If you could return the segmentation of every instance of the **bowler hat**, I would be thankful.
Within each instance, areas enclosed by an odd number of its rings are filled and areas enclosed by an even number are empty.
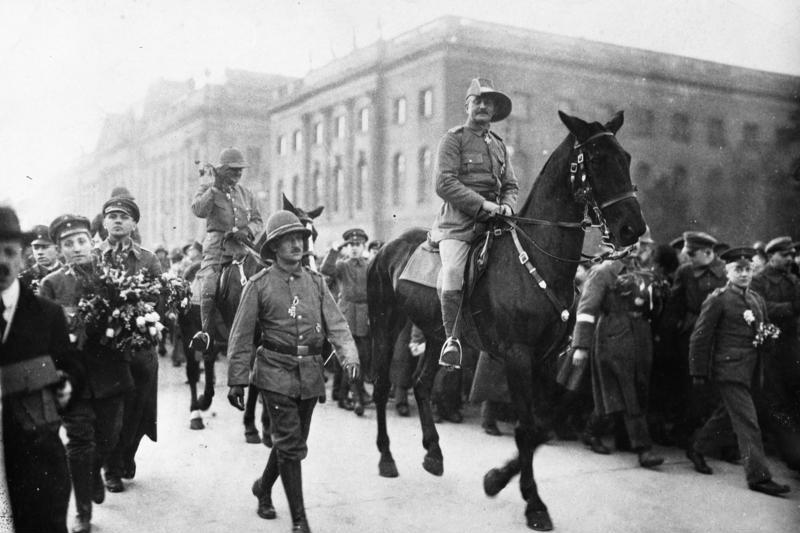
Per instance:
[[[696,231],[688,231],[683,233],[684,245],[688,250],[697,250],[707,248],[713,249],[718,243],[717,239],[716,239],[707,233]]]
[[[288,234],[297,232],[302,233],[305,238],[311,235],[311,231],[303,225],[295,214],[289,211],[283,210],[278,210],[268,218],[266,230],[267,238],[260,251],[262,257],[265,256],[265,251],[269,255],[270,250],[268,245],[283,236]]]
[[[725,251],[720,255],[720,259],[724,261],[726,264],[731,263],[747,262],[749,263],[757,252],[753,247],[734,247]]]
[[[36,225],[33,229],[34,236],[31,244],[42,245],[55,245],[50,236],[49,227],[45,225]]]
[[[104,217],[111,212],[122,212],[128,214],[134,221],[138,223],[140,219],[140,213],[139,208],[135,201],[132,197],[124,196],[119,196],[111,198],[105,202],[102,209],[102,213]]]
[[[241,150],[231,147],[230,147],[225,149],[220,153],[219,160],[217,167],[240,168],[248,168]]]
[[[358,228],[354,228],[348,230],[343,233],[343,240],[347,242],[357,242],[359,241],[364,242],[368,241],[368,237],[364,230]]]
[[[495,111],[490,122],[498,122],[508,117],[512,109],[512,103],[509,97],[502,92],[495,89],[492,80],[481,78],[474,78],[470,84],[466,94],[465,100],[475,96],[488,96],[492,97],[495,103]]]
[[[11,207],[5,206],[0,206],[0,239],[7,240],[17,240],[21,241],[23,245],[27,245],[34,237],[34,233],[30,232],[22,232],[16,212]]]
[[[64,238],[74,234],[84,232],[90,235],[91,223],[88,218],[78,215],[66,214],[58,217],[51,222],[49,230],[52,241],[57,243]]]
[[[791,237],[787,236],[781,236],[773,239],[768,242],[765,247],[765,251],[768,255],[772,254],[776,252],[794,252],[793,243]]]

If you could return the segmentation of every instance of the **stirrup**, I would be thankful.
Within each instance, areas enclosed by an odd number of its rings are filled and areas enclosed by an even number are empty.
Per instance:
[[[192,338],[190,342],[190,348],[193,350],[200,351],[203,353],[207,353],[210,347],[211,338],[209,334],[203,331],[198,331]]]
[[[439,360],[439,365],[453,369],[461,369],[462,349],[459,339],[452,337],[448,337],[441,349]]]

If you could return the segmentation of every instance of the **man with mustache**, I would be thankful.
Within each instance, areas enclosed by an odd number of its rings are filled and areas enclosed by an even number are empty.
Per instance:
[[[262,340],[252,370],[252,383],[258,387],[269,410],[273,444],[263,475],[253,483],[252,492],[259,499],[257,514],[264,519],[274,519],[276,515],[271,498],[272,487],[280,474],[289,505],[294,533],[310,532],[306,517],[302,489],[301,462],[307,455],[307,441],[312,414],[319,397],[325,394],[322,349],[325,338],[331,343],[342,366],[351,379],[359,378],[360,367],[357,349],[345,319],[327,288],[323,276],[301,265],[305,240],[310,232],[292,212],[281,210],[270,216],[267,225],[267,239],[261,251],[262,256],[274,254],[275,264],[251,277],[244,288],[229,339],[228,399],[234,407],[244,411],[244,390],[251,382],[251,355],[256,328],[260,328]]]
[[[38,284],[44,277],[60,268],[62,264],[59,258],[57,246],[52,241],[49,235],[49,230],[48,226],[42,225],[38,225],[33,228],[34,238],[31,244],[35,264],[21,273],[19,277],[21,283],[28,288],[33,288],[34,292],[38,292],[38,287],[32,287]]]
[[[461,346],[459,340],[459,318],[462,300],[463,276],[470,244],[475,238],[486,230],[486,222],[496,214],[511,215],[518,196],[518,185],[504,141],[489,129],[491,123],[505,119],[511,113],[511,100],[503,93],[494,89],[491,79],[475,78],[470,84],[465,101],[466,123],[447,132],[439,143],[435,172],[436,192],[444,200],[430,232],[431,242],[438,243],[442,265],[440,273],[442,290],[441,309],[446,338],[440,356],[439,365],[461,368]]]

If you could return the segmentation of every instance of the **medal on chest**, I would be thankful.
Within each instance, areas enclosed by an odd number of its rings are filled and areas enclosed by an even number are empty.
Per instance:
[[[291,306],[288,309],[288,313],[290,317],[295,318],[296,318],[297,312],[297,306],[299,302],[299,298],[295,295],[293,298]]]

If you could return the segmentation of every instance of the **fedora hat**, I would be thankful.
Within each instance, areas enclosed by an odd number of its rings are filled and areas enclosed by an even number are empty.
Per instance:
[[[29,244],[35,238],[36,234],[32,232],[22,232],[16,212],[11,207],[5,206],[0,206],[0,239],[7,240],[20,240],[25,245]]]

